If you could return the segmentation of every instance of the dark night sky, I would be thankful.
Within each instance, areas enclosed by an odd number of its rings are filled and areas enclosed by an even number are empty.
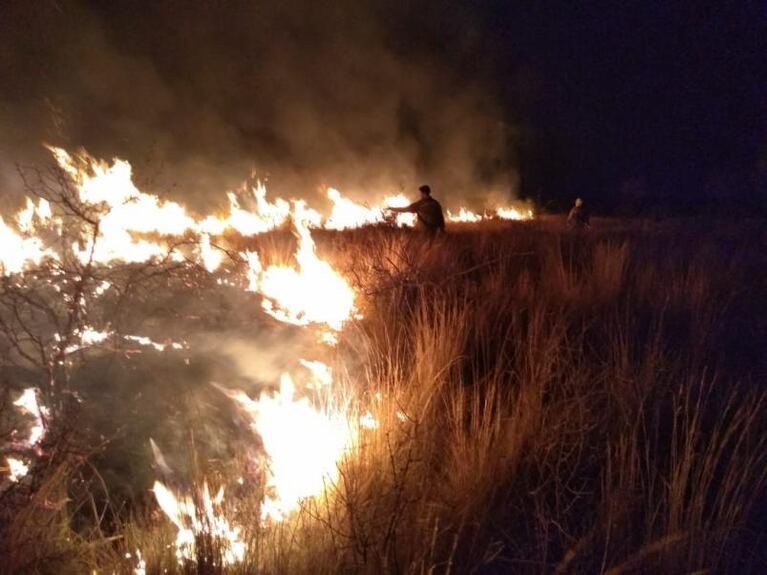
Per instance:
[[[767,5],[763,2],[611,2],[414,2],[394,7],[387,3],[344,0],[321,6],[296,0],[251,2],[92,2],[63,0],[5,1],[0,7],[0,192],[9,195],[19,187],[13,164],[46,161],[40,142],[85,148],[101,157],[124,156],[136,166],[139,180],[154,189],[205,207],[256,170],[280,194],[308,197],[322,185],[335,185],[359,199],[429,181],[447,201],[485,202],[515,194],[532,196],[557,208],[581,194],[602,210],[659,203],[679,209],[717,200],[746,205],[765,200],[767,179]]]
[[[764,2],[716,3],[698,2],[623,2],[606,9],[593,3],[571,3],[552,9],[515,10],[519,18],[514,26],[497,26],[503,53],[510,53],[506,87],[507,101],[516,102],[520,120],[529,130],[534,155],[546,168],[530,174],[532,187],[563,191],[573,187],[585,194],[594,193],[610,204],[643,191],[657,199],[685,205],[707,196],[737,197],[742,201],[750,201],[760,185],[764,195],[767,167],[767,6]]]

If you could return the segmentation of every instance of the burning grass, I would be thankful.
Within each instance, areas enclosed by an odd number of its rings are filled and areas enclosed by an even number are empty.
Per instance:
[[[332,214],[326,219],[300,201],[269,200],[258,186],[249,210],[231,193],[229,216],[194,218],[182,206],[136,190],[126,162],[105,163],[55,150],[61,170],[34,178],[38,198],[0,230],[16,251],[0,253],[0,354],[3,382],[0,427],[5,464],[0,487],[0,551],[10,572],[386,573],[391,572],[673,572],[703,570],[758,572],[766,566],[763,551],[767,446],[764,391],[767,288],[762,224],[697,228],[689,223],[598,222],[590,233],[572,233],[543,218],[514,224],[502,221],[530,216],[505,208],[481,215],[462,209],[448,234],[431,239],[387,220],[381,208],[358,205],[331,189]]]
[[[767,462],[763,346],[767,329],[764,237],[757,228],[710,228],[702,238],[683,224],[657,226],[609,225],[582,236],[560,230],[552,223],[527,224],[466,226],[430,243],[408,230],[372,227],[342,232],[315,232],[318,251],[353,285],[362,318],[349,323],[320,359],[334,368],[336,393],[306,392],[307,402],[333,397],[328,413],[343,413],[341,457],[309,497],[299,497],[289,512],[265,513],[263,500],[273,496],[265,467],[253,466],[252,452],[264,449],[247,429],[250,421],[210,380],[226,388],[265,386],[240,366],[215,365],[216,350],[188,359],[192,351],[146,352],[138,358],[107,354],[112,367],[83,366],[81,395],[95,401],[94,385],[133,397],[137,387],[154,405],[127,403],[109,415],[121,425],[99,448],[83,451],[73,436],[43,446],[27,481],[10,486],[2,494],[2,555],[12,572],[213,572],[326,573],[436,572],[606,573],[711,571],[762,572]],[[254,331],[276,329],[271,319],[256,319],[258,303],[218,282],[188,278],[165,286],[165,314],[182,318],[164,325],[171,331],[184,328],[191,349],[199,344],[188,322],[221,339]],[[164,418],[151,431],[169,462],[168,469],[136,476],[134,458],[151,467],[139,421],[145,408]],[[159,511],[149,488],[159,474],[188,513],[175,515],[188,545],[179,556],[178,529]],[[318,432],[299,416],[294,427],[270,436],[302,444]],[[221,317],[190,320],[182,295],[190,282],[200,294],[190,308]],[[282,332],[272,350],[313,346],[293,333]],[[262,254],[270,243],[280,259],[282,239],[258,239]],[[83,400],[81,425],[96,424],[86,413],[96,405]],[[153,313],[145,299],[134,313]],[[150,378],[158,389],[138,384],[140,378]],[[91,428],[70,433],[93,437]],[[287,472],[301,476],[301,462]],[[119,409],[136,409],[128,418]]]

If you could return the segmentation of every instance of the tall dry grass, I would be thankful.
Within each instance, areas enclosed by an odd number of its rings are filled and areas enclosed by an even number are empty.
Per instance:
[[[576,235],[544,225],[533,224],[480,229],[466,227],[430,242],[413,233],[371,228],[338,234],[318,233],[319,250],[340,266],[362,294],[363,318],[342,334],[337,360],[348,367],[348,380],[381,425],[364,433],[358,451],[339,465],[339,479],[323,498],[306,502],[302,510],[282,524],[260,527],[257,495],[240,494],[231,505],[232,520],[243,527],[250,551],[244,564],[224,570],[217,541],[200,541],[198,562],[178,565],[172,547],[173,532],[161,516],[145,511],[122,517],[104,537],[119,537],[107,545],[112,552],[87,557],[99,572],[128,572],[135,564],[135,549],[141,549],[149,572],[252,573],[681,573],[685,572],[762,573],[767,567],[761,545],[765,535],[767,458],[764,378],[767,362],[757,351],[767,335],[767,289],[765,237],[757,229],[709,229],[703,238],[683,226],[608,227]],[[85,541],[76,546],[99,545],[99,537]],[[283,240],[269,240],[284,252]]]

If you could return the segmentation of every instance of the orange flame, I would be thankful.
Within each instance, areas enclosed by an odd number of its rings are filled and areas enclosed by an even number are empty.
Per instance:
[[[299,508],[303,500],[321,495],[337,480],[339,463],[356,445],[360,428],[374,428],[377,424],[371,414],[356,419],[349,401],[335,401],[330,368],[321,362],[301,361],[314,376],[314,389],[320,391],[321,403],[317,405],[304,396],[298,397],[293,379],[287,373],[282,375],[279,391],[272,393],[262,393],[257,400],[250,399],[244,392],[230,393],[250,417],[252,428],[261,438],[268,460],[267,496],[262,506],[262,520],[280,521]]]
[[[230,524],[223,514],[222,505],[224,494],[223,488],[219,490],[215,497],[211,497],[207,483],[202,486],[202,508],[198,509],[191,497],[178,497],[161,482],[155,481],[153,488],[153,492],[160,507],[177,528],[176,549],[177,560],[180,565],[187,561],[195,561],[195,538],[202,535],[211,537],[217,541],[223,553],[222,559],[225,565],[237,564],[244,559],[247,547],[240,539],[240,528]]]
[[[324,324],[335,330],[340,330],[343,324],[355,314],[355,294],[344,278],[339,274],[325,261],[316,256],[314,242],[306,222],[301,217],[300,206],[296,206],[297,211],[295,222],[297,232],[299,236],[299,244],[295,257],[298,265],[297,269],[287,266],[273,265],[264,269],[256,252],[248,252],[244,254],[249,270],[249,290],[257,292],[264,296],[263,309],[278,320],[297,325],[306,325],[311,323]]]

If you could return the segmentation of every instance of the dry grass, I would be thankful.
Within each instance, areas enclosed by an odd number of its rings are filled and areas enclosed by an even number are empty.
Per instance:
[[[767,362],[758,351],[767,340],[767,289],[765,237],[758,229],[707,229],[705,236],[682,225],[656,227],[606,225],[587,235],[574,235],[547,225],[530,224],[483,229],[465,228],[426,244],[416,234],[380,229],[318,234],[319,251],[333,258],[364,295],[364,318],[343,333],[337,360],[348,365],[353,384],[381,426],[365,434],[358,453],[340,465],[340,479],[321,500],[307,502],[303,510],[282,525],[259,527],[257,496],[239,495],[233,516],[244,528],[250,551],[245,563],[226,572],[307,573],[603,573],[762,572],[767,568],[763,551],[767,457],[764,379]],[[46,518],[16,514],[1,548],[17,571],[45,570],[25,560],[20,541],[31,536],[45,542],[37,551],[55,552],[62,536],[77,559],[69,563],[71,573],[84,564],[101,572],[126,572],[136,563],[123,555],[141,548],[150,572],[222,572],[216,541],[201,542],[198,563],[179,567],[169,546],[174,533],[159,515],[140,511],[98,531],[82,528],[54,514]],[[282,255],[285,239],[269,240]],[[106,545],[110,552],[85,552]],[[50,497],[41,489],[33,497]]]

